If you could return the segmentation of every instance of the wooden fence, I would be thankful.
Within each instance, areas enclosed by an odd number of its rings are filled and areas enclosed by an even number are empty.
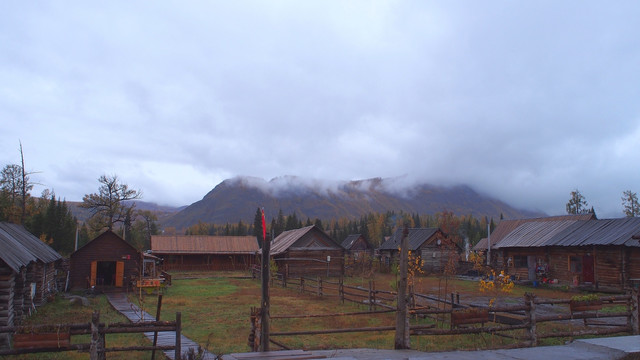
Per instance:
[[[409,317],[430,317],[449,325],[445,327],[439,327],[434,324],[415,324],[410,326],[411,335],[497,334],[514,339],[518,342],[507,347],[537,346],[539,339],[558,337],[573,337],[589,335],[603,335],[623,333],[640,334],[638,310],[638,289],[632,289],[625,295],[601,297],[591,304],[579,304],[566,299],[538,299],[534,294],[525,294],[523,304],[497,307],[475,308],[460,304],[459,295],[450,294],[450,299],[443,299],[428,295],[415,293],[410,288],[409,295]],[[326,279],[304,277],[287,279],[279,275],[273,282],[305,294],[324,297],[333,297],[344,303],[345,301],[355,303],[368,307],[368,311],[345,313],[326,314],[271,316],[271,320],[299,318],[356,316],[371,316],[395,312],[396,292],[376,290],[375,283],[370,281],[368,287],[345,285],[343,279],[334,282]],[[271,325],[270,337],[377,331],[395,331],[395,326],[391,326],[293,331],[274,331]],[[260,328],[260,309],[256,308],[252,310],[251,320],[252,328],[249,338],[249,345],[253,351],[258,351],[255,340]],[[536,308],[551,305],[563,311],[543,315]],[[538,326],[548,323],[562,324],[561,328],[550,332],[543,331]],[[578,327],[573,326],[571,320],[582,320],[583,325]],[[272,343],[286,349],[285,345],[270,339]],[[524,334],[514,335],[513,330],[522,330]],[[616,318],[625,322],[602,321]],[[622,305],[625,311],[619,311]],[[597,319],[598,323],[589,320]]]
[[[181,349],[181,312],[176,313],[176,321],[152,321],[136,323],[115,323],[107,325],[99,322],[99,312],[94,312],[90,323],[22,326],[10,326],[0,327],[0,333],[13,333],[13,348],[0,350],[0,355],[11,355],[33,353],[75,351],[89,352],[91,360],[103,360],[107,352],[134,351],[153,351],[157,350],[164,351],[175,350],[175,359],[180,359]],[[175,344],[170,346],[140,346],[118,347],[106,347],[105,334],[143,333],[147,332],[175,332]],[[71,344],[71,336],[91,335],[89,343]]]
[[[342,303],[349,302],[368,306],[370,312],[379,309],[395,309],[395,303],[397,295],[395,291],[380,290],[376,289],[374,281],[369,281],[367,287],[349,285],[345,284],[343,277],[333,281],[320,277],[286,277],[279,273],[275,277],[271,279],[272,284],[278,285],[284,288],[294,289],[301,293],[323,297],[330,297],[337,298]],[[409,300],[412,307],[419,303],[439,307],[437,304],[456,308],[461,307],[459,294],[451,293],[449,298],[441,298],[434,296],[417,293],[415,293],[412,286],[409,286]],[[252,267],[252,278],[260,278],[260,270]]]

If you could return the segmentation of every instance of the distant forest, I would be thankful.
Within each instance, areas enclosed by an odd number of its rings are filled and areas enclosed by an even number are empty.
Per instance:
[[[496,227],[493,219],[477,218],[470,215],[457,216],[453,212],[445,211],[431,215],[417,214],[389,211],[385,213],[368,213],[357,220],[345,218],[326,220],[305,218],[301,219],[294,213],[285,216],[281,209],[277,216],[267,223],[267,233],[275,238],[282,232],[316,224],[339,244],[350,234],[361,234],[375,246],[379,246],[387,236],[391,236],[394,231],[406,225],[411,228],[426,227],[438,227],[449,236],[453,238],[462,247],[467,237],[473,247],[480,239],[487,236],[487,223],[491,223],[491,231]],[[254,235],[260,237],[262,232],[261,211],[257,209],[255,218],[253,223],[238,222],[233,224],[227,223],[222,225],[200,222],[188,228],[184,234],[189,235],[203,235],[236,236]]]

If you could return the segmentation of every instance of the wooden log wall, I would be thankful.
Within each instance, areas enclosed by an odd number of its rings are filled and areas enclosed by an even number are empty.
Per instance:
[[[41,262],[35,264],[33,278],[36,285],[36,295],[34,299],[35,306],[40,306],[47,302],[49,296],[57,292],[55,278],[55,273],[56,269],[54,263],[45,264]]]
[[[23,317],[26,312],[27,315],[31,306],[30,291],[30,285],[26,281],[26,269],[22,269],[20,273],[16,274],[15,279],[14,302],[13,300],[15,317],[16,319],[15,324],[19,324]]]
[[[288,250],[284,256],[275,258],[280,272],[285,273],[289,276],[328,276],[342,276],[344,269],[343,250],[316,250],[312,251],[306,250]],[[328,256],[332,257],[329,263],[326,262]]]
[[[450,254],[449,253],[448,249],[443,246],[432,245],[426,246],[426,245],[421,248],[419,253],[423,262],[423,269],[430,273],[438,273],[443,272],[448,260]]]
[[[0,261],[0,326],[14,326],[14,294],[15,276],[13,270]],[[10,345],[10,340],[8,334],[0,334],[0,349],[8,348]]]
[[[560,247],[503,249],[503,263],[507,263],[509,257],[534,255],[548,265],[548,275],[550,279],[558,279],[559,283],[574,286],[574,278],[577,277],[579,284],[584,284],[583,273],[570,271],[570,258],[575,257],[581,260],[586,255],[592,256],[594,260],[594,286],[606,288],[623,289],[630,284],[629,279],[640,278],[640,268],[636,265],[640,263],[640,248],[615,246],[586,246],[582,247]],[[520,280],[533,280],[528,278],[528,268],[510,265],[501,268],[507,270],[508,274]]]
[[[619,247],[596,247],[591,253],[594,258],[594,271],[595,283],[599,286],[612,287],[622,289],[623,287],[623,281],[622,277],[623,271],[622,265],[623,265],[624,250]]]
[[[516,266],[514,259],[517,256],[535,256],[537,264],[538,258],[543,263],[548,263],[549,258],[545,248],[507,248],[502,250],[501,258],[505,258],[500,262],[505,266],[496,269],[503,270],[514,279],[519,280],[527,280],[532,281],[536,278],[530,279],[529,276],[529,272],[528,263],[523,266]],[[507,260],[511,258],[511,263]]]
[[[247,270],[255,263],[254,259],[255,255],[237,255],[195,254],[191,255],[158,255],[164,259],[163,268],[166,270],[187,270],[210,271],[228,271]]]
[[[640,248],[634,248],[629,248],[628,252],[627,271],[626,271],[628,275],[627,280],[632,279],[640,279]]]

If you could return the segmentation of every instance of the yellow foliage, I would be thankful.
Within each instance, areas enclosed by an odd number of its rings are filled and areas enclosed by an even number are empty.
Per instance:
[[[408,250],[407,279],[409,285],[414,285],[414,281],[416,276],[425,274],[424,268],[424,260],[422,260],[420,256],[413,254],[411,250]],[[399,273],[400,266],[398,263],[397,268],[397,272]],[[400,248],[397,249],[401,252]]]
[[[493,295],[489,302],[489,306],[492,306],[495,302],[497,295],[501,293],[504,294],[509,294],[513,291],[514,283],[510,275],[508,275],[502,270],[498,275],[494,270],[490,269],[486,271],[486,278],[480,280],[479,285],[479,291],[485,293],[489,293]]]

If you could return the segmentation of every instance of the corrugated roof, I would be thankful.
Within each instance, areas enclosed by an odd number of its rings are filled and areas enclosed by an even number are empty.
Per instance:
[[[569,220],[559,221],[551,221],[529,222],[522,224],[505,236],[492,248],[521,247],[536,247],[548,245],[556,236],[564,234],[566,229],[573,229],[575,224],[579,225],[585,221]]]
[[[22,266],[27,266],[30,262],[39,260],[45,263],[52,263],[63,258],[53,249],[32,234],[27,231],[23,226],[4,222],[0,222],[0,256],[16,273]]]
[[[626,217],[626,218],[594,220],[581,222],[579,227],[574,228],[560,236],[556,236],[548,245],[561,246],[582,246],[605,245],[611,245],[640,247],[640,242],[632,237],[640,235],[640,218],[634,217]]]
[[[151,249],[153,254],[255,254],[259,249],[256,236],[222,236],[188,235],[175,235],[171,236],[157,235],[151,236]]]
[[[590,220],[595,219],[595,215],[591,213],[586,214],[553,216],[547,217],[522,219],[506,220],[500,221],[494,230],[490,234],[491,247],[494,248],[501,242],[503,238],[520,226],[525,223],[538,222],[558,221],[569,220],[577,221],[584,220]],[[483,238],[474,246],[473,250],[487,250],[487,238]]]
[[[439,228],[409,228],[408,231],[408,240],[409,250],[413,251],[417,250],[420,246],[438,231],[439,231]],[[393,235],[380,246],[380,250],[397,250],[400,246],[404,228],[400,228],[395,231]]]

